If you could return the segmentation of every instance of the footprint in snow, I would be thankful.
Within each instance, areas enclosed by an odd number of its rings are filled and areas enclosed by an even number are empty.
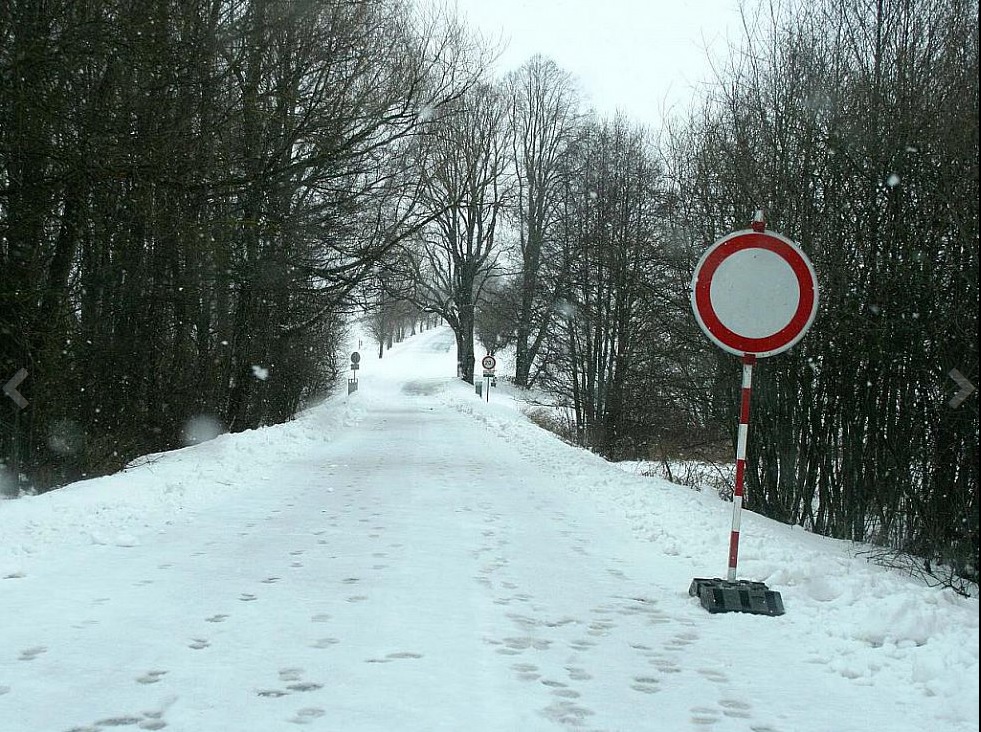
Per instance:
[[[700,674],[710,681],[717,683],[724,683],[728,681],[728,677],[725,673],[712,669],[698,669],[698,673]]]
[[[217,614],[210,617],[206,618],[206,622],[214,623],[218,623],[222,622],[228,618],[229,616],[225,614]]]
[[[95,727],[117,727],[135,725],[139,724],[144,720],[140,717],[130,716],[120,716],[118,717],[113,717],[100,720],[95,723]]]
[[[721,699],[718,703],[723,709],[723,714],[728,717],[737,718],[750,718],[750,710],[751,706],[747,703],[739,700],[731,699]]]
[[[611,630],[615,628],[617,624],[605,621],[597,621],[590,624],[587,633],[593,636],[607,636]]]
[[[207,639],[194,638],[187,646],[192,649],[199,650],[210,647],[210,643]]]
[[[651,658],[650,663],[662,673],[681,673],[681,668],[676,663],[662,656],[658,655]]]
[[[595,713],[591,710],[568,701],[559,701],[541,710],[541,714],[548,719],[560,724],[576,727],[581,726],[586,718]]]
[[[388,654],[383,658],[374,658],[366,659],[365,663],[379,664],[388,663],[396,660],[409,659],[418,659],[423,658],[421,654],[409,652],[397,652]]]
[[[539,670],[536,665],[527,663],[517,663],[511,665],[511,669],[517,672],[518,678],[523,681],[529,682],[538,680],[542,677],[537,671]]]
[[[162,677],[167,674],[167,671],[161,670],[151,670],[135,679],[138,683],[146,685],[157,683],[161,680]]]
[[[47,648],[42,646],[37,646],[20,651],[19,660],[24,661],[32,660],[39,656],[47,651]]]
[[[699,638],[695,633],[686,633],[677,634],[677,635],[665,642],[663,647],[668,650],[682,650]]]
[[[304,692],[312,691],[323,688],[323,684],[312,682],[298,682],[287,686],[287,689],[291,691]]]
[[[308,724],[314,720],[323,717],[326,713],[323,709],[312,707],[307,707],[297,711],[295,716],[286,720],[295,724]]]
[[[639,676],[633,678],[634,683],[630,684],[632,689],[646,694],[652,694],[659,691],[659,679],[648,676]]]
[[[543,679],[539,682],[550,689],[550,693],[554,696],[567,699],[572,699],[579,698],[582,694],[572,689],[568,688],[568,685],[562,682],[550,679]]]
[[[692,714],[690,720],[693,724],[703,726],[715,725],[721,718],[718,711],[713,708],[707,707],[694,707],[690,710]]]
[[[257,596],[249,593],[241,593],[239,597],[240,601],[253,601],[257,599]]]
[[[566,666],[566,667],[570,680],[579,681],[584,681],[592,679],[592,675],[581,668],[572,666]]]
[[[328,648],[333,645],[340,643],[339,639],[332,637],[328,637],[315,640],[310,646],[310,647],[318,649],[324,649]]]

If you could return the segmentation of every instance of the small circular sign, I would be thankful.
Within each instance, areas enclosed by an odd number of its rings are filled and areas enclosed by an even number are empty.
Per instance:
[[[357,364],[360,362],[361,358],[360,353],[356,351],[352,353],[350,359],[353,364]]]
[[[481,364],[485,370],[490,371],[494,370],[496,366],[496,359],[490,355],[486,355],[482,360]]]
[[[818,308],[818,288],[815,272],[808,258],[794,243],[779,234],[745,229],[723,237],[704,253],[695,269],[691,287],[691,300],[696,319],[707,336],[724,350],[740,356],[749,354],[762,357],[778,354],[790,348],[801,339],[813,322]]]

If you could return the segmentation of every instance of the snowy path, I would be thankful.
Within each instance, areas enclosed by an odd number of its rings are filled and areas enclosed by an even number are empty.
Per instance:
[[[708,616],[685,592],[695,567],[685,556],[670,559],[635,537],[623,512],[569,486],[616,472],[562,446],[509,435],[492,417],[499,405],[460,400],[458,384],[438,374],[452,363],[450,334],[424,333],[362,375],[360,391],[347,401],[354,417],[341,429],[314,410],[301,449],[277,451],[276,441],[240,448],[232,437],[221,449],[227,470],[210,476],[188,463],[183,474],[163,463],[155,469],[178,483],[182,509],[149,510],[143,532],[100,543],[74,544],[21,561],[22,570],[0,581],[0,611],[6,623],[0,668],[0,728],[5,732],[58,732],[128,728],[202,732],[290,730],[301,724],[324,730],[427,732],[431,730],[526,731],[561,729],[784,732],[869,729],[868,720],[893,715],[884,729],[898,730],[916,707],[903,687],[868,699],[865,687],[828,668],[833,658],[794,642],[803,622],[746,616]],[[214,497],[187,495],[193,481],[197,491],[215,490]],[[320,426],[331,439],[310,437]]]

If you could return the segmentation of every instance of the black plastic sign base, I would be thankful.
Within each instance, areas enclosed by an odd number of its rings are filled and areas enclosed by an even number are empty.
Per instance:
[[[739,612],[777,616],[784,614],[784,606],[779,592],[769,590],[764,583],[745,580],[730,581],[717,578],[694,578],[689,588],[689,595],[698,597],[702,606],[710,613]]]

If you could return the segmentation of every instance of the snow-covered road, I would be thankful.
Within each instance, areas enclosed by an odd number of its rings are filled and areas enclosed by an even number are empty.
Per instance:
[[[0,729],[4,732],[93,732],[116,728],[256,732],[310,728],[359,732],[598,730],[801,732],[867,730],[977,729],[977,650],[977,602],[943,595],[944,616],[966,623],[959,636],[975,644],[961,659],[916,654],[917,644],[894,639],[861,642],[839,636],[825,607],[855,589],[824,576],[811,579],[806,603],[784,591],[788,614],[779,619],[745,615],[711,616],[686,594],[692,576],[710,574],[724,562],[725,506],[714,498],[674,487],[673,518],[641,532],[629,496],[652,487],[538,431],[496,390],[487,404],[453,378],[452,333],[442,328],[415,336],[379,360],[365,358],[357,394],[331,400],[285,426],[227,437],[154,459],[123,474],[34,498],[0,502],[0,528],[12,544],[0,557]],[[973,698],[945,677],[944,663],[974,674]],[[824,562],[844,562],[838,544],[787,530],[805,545],[825,543]],[[748,542],[746,552],[764,567],[779,559]],[[762,545],[785,528],[758,520]]]

